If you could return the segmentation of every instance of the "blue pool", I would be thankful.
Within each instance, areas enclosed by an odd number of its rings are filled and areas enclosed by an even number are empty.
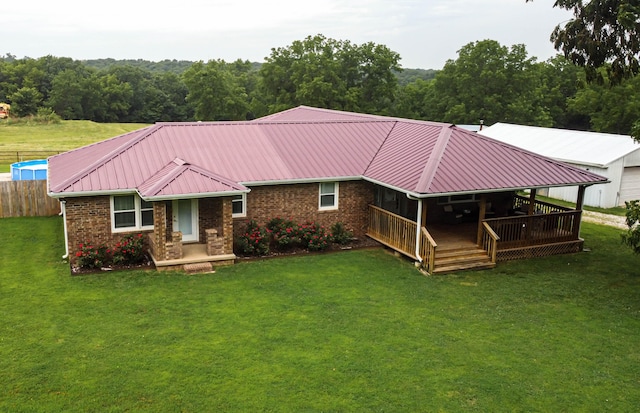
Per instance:
[[[46,159],[40,160],[33,160],[14,163],[10,165],[11,175],[11,179],[15,181],[20,180],[47,180],[47,175],[48,163]]]

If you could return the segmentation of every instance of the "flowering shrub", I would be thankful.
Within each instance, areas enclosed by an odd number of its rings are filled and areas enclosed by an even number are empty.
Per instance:
[[[127,265],[138,264],[144,260],[144,241],[143,234],[131,234],[124,237],[121,241],[117,243],[113,249],[113,263],[117,265]]]
[[[272,219],[267,223],[266,227],[270,231],[273,243],[276,249],[281,250],[286,250],[295,247],[300,243],[299,230],[298,226],[295,222],[277,217]]]
[[[320,251],[326,249],[329,245],[330,239],[329,234],[326,233],[325,228],[314,223],[308,223],[299,226],[299,234],[301,246],[311,251]]]
[[[266,227],[260,227],[255,220],[251,220],[247,225],[243,234],[238,237],[236,244],[237,249],[242,253],[246,255],[265,255],[269,253],[270,235]]]
[[[108,255],[110,251],[105,245],[95,246],[89,241],[85,243],[79,243],[79,249],[75,255],[77,258],[78,265],[83,268],[92,269],[102,267],[108,259]]]
[[[340,245],[345,245],[352,241],[353,235],[352,231],[348,231],[342,222],[336,222],[331,228],[331,241]]]

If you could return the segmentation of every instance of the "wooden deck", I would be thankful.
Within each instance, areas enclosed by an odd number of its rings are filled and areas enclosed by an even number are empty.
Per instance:
[[[477,232],[478,224],[474,222],[472,223],[462,223],[454,225],[428,225],[427,229],[437,244],[437,249],[433,265],[432,273],[437,274],[463,270],[480,269],[489,269],[495,267],[486,251],[477,245]]]

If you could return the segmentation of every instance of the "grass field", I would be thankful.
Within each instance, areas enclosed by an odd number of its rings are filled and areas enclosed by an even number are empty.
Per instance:
[[[215,274],[188,276],[179,273],[121,272],[71,277],[63,255],[62,223],[59,217],[0,219],[0,372],[0,412],[115,412],[136,411],[151,412],[276,411],[280,412],[415,411],[545,411],[633,412],[640,404],[640,277],[637,258],[619,244],[619,231],[584,223],[583,234],[590,252],[500,264],[495,270],[424,278],[411,264],[379,249],[251,262],[220,269]]]
[[[0,151],[63,151],[76,148],[85,145],[109,138],[147,126],[143,124],[120,124],[97,123],[89,121],[80,120],[76,121],[63,121],[58,124],[9,124],[5,122],[0,122]],[[9,164],[15,161],[0,163],[0,172],[9,172]]]

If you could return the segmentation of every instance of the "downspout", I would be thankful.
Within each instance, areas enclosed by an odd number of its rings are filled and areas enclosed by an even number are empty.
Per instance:
[[[61,256],[63,260],[69,258],[68,237],[67,225],[66,212],[66,200],[61,200],[60,203],[61,207],[61,211],[59,215],[62,215],[63,219],[64,236],[65,246],[65,255]]]

